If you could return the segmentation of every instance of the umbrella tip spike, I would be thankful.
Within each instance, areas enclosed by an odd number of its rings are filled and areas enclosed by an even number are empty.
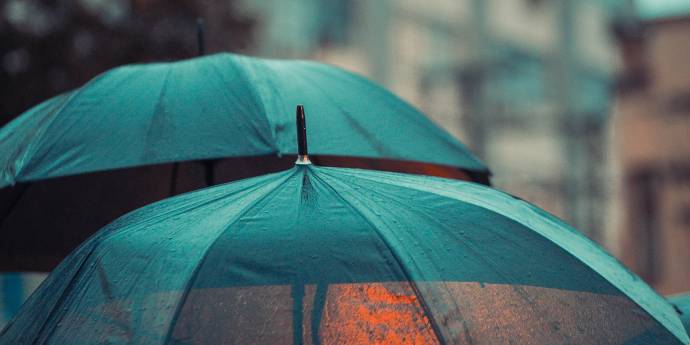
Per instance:
[[[298,154],[297,161],[294,163],[297,165],[310,165],[311,161],[309,160],[307,144],[306,123],[305,113],[304,110],[304,106],[299,103],[296,107],[296,122],[297,134]]]

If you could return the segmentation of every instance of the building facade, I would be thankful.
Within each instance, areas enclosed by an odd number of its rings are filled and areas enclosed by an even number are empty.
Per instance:
[[[623,262],[663,294],[672,294],[690,290],[690,42],[690,5],[685,15],[656,17],[639,22],[629,21],[619,29],[624,55],[624,71],[617,96],[613,124],[615,131],[615,149],[619,158],[617,162],[620,201],[617,212],[621,218],[619,226],[611,229],[620,242],[617,252]]]

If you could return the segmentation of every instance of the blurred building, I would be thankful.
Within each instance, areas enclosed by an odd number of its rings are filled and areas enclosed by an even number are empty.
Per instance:
[[[662,293],[667,294],[690,290],[690,3],[686,3],[684,8],[669,12],[656,5],[640,13],[642,21],[638,21],[633,17],[619,25],[618,31],[624,55],[624,67],[616,103],[614,121],[621,199],[619,206],[622,220],[616,232],[621,245],[617,250],[624,263]]]
[[[245,1],[247,10],[257,17],[255,51],[260,55],[279,57],[307,57],[329,62],[366,75],[380,82],[408,101],[419,107],[441,125],[469,145],[492,169],[496,186],[537,204],[564,218],[596,240],[602,240],[610,191],[608,162],[606,152],[610,93],[617,66],[617,48],[611,32],[611,14],[615,1],[583,0],[437,0],[429,1],[395,0],[365,1],[332,0],[328,1],[306,0],[292,1]]]

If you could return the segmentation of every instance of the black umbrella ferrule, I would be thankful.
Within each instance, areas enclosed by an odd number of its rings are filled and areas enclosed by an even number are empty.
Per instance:
[[[296,110],[296,125],[297,131],[298,153],[296,164],[301,165],[306,165],[311,164],[308,155],[307,141],[306,128],[306,120],[303,105],[297,105]]]

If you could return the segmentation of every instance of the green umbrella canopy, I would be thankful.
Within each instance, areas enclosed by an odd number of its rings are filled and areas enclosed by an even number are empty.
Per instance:
[[[690,334],[690,293],[685,293],[683,294],[674,295],[668,297],[669,302],[673,305],[677,312],[680,316],[681,320],[686,331]]]
[[[455,167],[481,174],[488,174],[488,169],[457,140],[434,124],[421,113],[386,90],[363,78],[332,66],[306,61],[268,60],[230,54],[217,54],[176,62],[124,66],[108,71],[78,89],[51,99],[29,110],[0,130],[0,187],[20,182],[81,173],[170,162],[228,157],[295,154],[293,115],[295,104],[305,104],[315,129],[309,134],[314,140],[311,154],[377,158],[425,162]]]
[[[70,255],[42,284],[0,335],[1,344],[43,343],[56,344],[138,343],[155,344],[219,343],[230,344],[506,344],[690,344],[674,309],[647,285],[583,235],[543,211],[523,201],[481,185],[446,179],[372,171],[298,165],[290,170],[208,188],[161,201],[128,214],[102,229]]]

